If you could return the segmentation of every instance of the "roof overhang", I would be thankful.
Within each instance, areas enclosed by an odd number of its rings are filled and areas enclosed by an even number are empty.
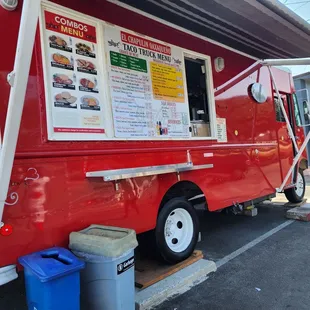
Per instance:
[[[138,0],[108,0],[115,3],[123,3],[188,30],[216,41],[260,59],[271,58],[289,58],[310,57],[310,25],[277,0],[236,0],[232,1],[212,0],[146,0],[142,1]]]
[[[310,72],[308,71],[309,72],[305,72],[294,76],[294,79],[309,79],[310,77]]]
[[[309,80],[310,78],[310,72],[306,72],[301,74],[300,74],[293,77],[295,79],[293,80],[298,80],[300,79],[305,80]]]

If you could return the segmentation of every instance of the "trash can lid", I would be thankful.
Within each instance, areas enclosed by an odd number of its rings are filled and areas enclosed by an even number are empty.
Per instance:
[[[79,259],[68,250],[60,247],[54,247],[49,249],[34,253],[21,257],[18,259],[20,263],[25,269],[28,268],[39,278],[41,282],[46,282],[66,275],[77,271],[84,268],[85,263]]]
[[[135,231],[131,229],[122,228],[109,226],[97,225],[92,225],[87,228],[81,231],[77,232],[71,232],[70,237],[69,248],[74,251],[84,252],[85,253],[103,256],[108,257],[117,257],[121,256],[125,253],[136,248],[138,244]]]

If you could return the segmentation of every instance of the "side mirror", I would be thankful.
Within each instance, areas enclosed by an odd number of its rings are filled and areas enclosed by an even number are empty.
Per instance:
[[[304,115],[305,125],[309,125],[310,117],[310,115],[308,107],[308,103],[305,101],[304,100],[303,105]]]

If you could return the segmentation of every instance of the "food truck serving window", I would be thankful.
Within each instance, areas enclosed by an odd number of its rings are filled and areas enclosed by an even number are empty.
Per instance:
[[[209,109],[207,88],[206,67],[206,62],[204,59],[189,55],[189,54],[185,55],[186,82],[187,84],[187,92],[189,104],[190,118],[190,131],[192,137],[206,137],[210,136],[210,116]]]
[[[41,39],[42,43],[49,140],[77,140],[168,139],[209,138],[215,134],[215,113],[211,67],[209,58],[183,49],[130,31],[52,4],[43,4],[41,18]]]

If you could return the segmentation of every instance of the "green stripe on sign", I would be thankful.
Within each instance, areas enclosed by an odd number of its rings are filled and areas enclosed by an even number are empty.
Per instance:
[[[136,71],[147,73],[147,64],[146,60],[140,59],[139,58],[126,55],[111,51],[110,52],[110,57],[111,65],[120,67]]]

